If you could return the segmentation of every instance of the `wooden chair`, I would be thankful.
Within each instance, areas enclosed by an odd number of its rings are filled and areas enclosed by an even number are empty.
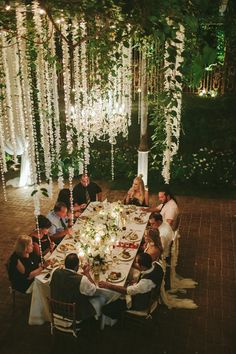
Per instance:
[[[9,269],[9,259],[5,265],[8,276],[9,281],[10,283],[9,288],[9,292],[12,297],[12,311],[13,315],[15,313],[16,301],[16,293],[22,294],[26,294],[27,295],[26,293],[21,292],[14,288],[13,283],[12,285]]]
[[[123,320],[126,318],[133,321],[134,322],[139,325],[141,325],[145,324],[151,320],[152,320],[152,315],[157,308],[159,304],[160,292],[160,286],[158,286],[153,289],[152,289],[150,298],[148,306],[145,310],[140,311],[136,310],[128,310],[124,313],[124,317]]]
[[[54,337],[56,330],[65,334],[72,334],[74,338],[77,338],[80,330],[81,329],[77,326],[83,321],[80,321],[76,320],[76,304],[74,303],[68,303],[59,301],[51,298],[46,298],[48,299],[49,307],[51,318],[51,333]]]

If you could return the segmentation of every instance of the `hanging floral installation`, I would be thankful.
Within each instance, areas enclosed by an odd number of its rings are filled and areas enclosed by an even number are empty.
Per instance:
[[[179,144],[182,98],[182,74],[180,70],[183,61],[184,39],[184,28],[180,23],[178,28],[176,30],[176,40],[171,40],[170,43],[166,42],[164,61],[164,90],[167,96],[168,102],[164,109],[166,121],[165,124],[166,136],[165,145],[165,149],[163,153],[163,166],[162,175],[166,184],[169,184],[170,180],[170,165],[174,155],[177,153]],[[169,24],[171,25],[171,20]]]
[[[89,163],[90,145],[95,139],[107,140],[114,146],[118,134],[128,135],[128,127],[131,123],[132,47],[131,40],[119,43],[109,52],[110,67],[106,80],[102,77],[99,64],[103,60],[102,54],[91,50],[91,42],[87,40],[88,30],[86,21],[81,18],[64,18],[62,14],[55,22],[40,5],[38,1],[33,1],[31,5],[15,4],[16,36],[1,31],[1,98],[1,122],[2,127],[0,143],[1,149],[1,165],[2,179],[7,169],[5,158],[5,146],[7,140],[12,148],[12,153],[16,162],[19,155],[16,142],[20,139],[28,156],[30,169],[30,175],[27,182],[34,186],[34,190],[40,190],[41,182],[43,175],[51,186],[52,180],[52,168],[57,163],[58,187],[63,188],[63,172],[61,161],[61,150],[62,138],[66,141],[67,151],[69,158],[76,152],[83,151],[83,169],[86,173]],[[59,106],[58,77],[59,69],[63,76],[63,87],[65,126],[65,133],[61,131],[61,120]],[[38,192],[34,196],[36,213],[40,212]],[[98,26],[102,26],[97,18]],[[28,12],[33,13],[29,18]]]
[[[52,177],[57,175],[59,189],[64,187],[64,177],[68,175],[70,166],[73,170],[73,176],[78,172],[77,165],[79,160],[81,169],[86,173],[90,162],[90,146],[95,140],[108,141],[111,146],[111,176],[114,180],[114,146],[119,135],[127,138],[128,128],[131,122],[132,96],[139,99],[139,118],[148,107],[146,103],[163,87],[162,80],[159,74],[163,61],[165,69],[165,80],[164,89],[170,96],[170,104],[165,108],[166,118],[166,146],[163,159],[163,176],[167,184],[170,179],[170,163],[178,148],[181,105],[181,75],[179,70],[181,65],[184,41],[184,30],[182,25],[176,30],[176,39],[168,40],[165,57],[158,61],[153,60],[160,51],[162,41],[147,35],[143,41],[141,33],[138,39],[133,24],[124,21],[122,8],[114,4],[107,18],[102,13],[95,15],[92,25],[89,16],[83,9],[70,15],[60,9],[52,13],[43,1],[34,1],[26,5],[17,1],[10,11],[15,20],[12,31],[1,28],[0,43],[0,88],[1,92],[0,107],[0,161],[2,181],[5,187],[4,175],[7,170],[5,155],[7,145],[16,163],[20,154],[28,160],[29,174],[25,179],[25,184],[32,185],[34,190],[39,192],[34,195],[36,214],[40,212],[40,192],[43,179],[49,184],[48,190],[50,195],[52,190]],[[176,53],[173,59],[169,52],[174,48]],[[19,144],[23,150],[19,154]]]

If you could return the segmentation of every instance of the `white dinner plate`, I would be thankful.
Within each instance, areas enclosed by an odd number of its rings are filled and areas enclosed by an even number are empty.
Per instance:
[[[136,224],[146,224],[147,222],[147,220],[143,219],[145,218],[135,216],[135,217],[132,218],[132,221]]]
[[[58,245],[56,249],[57,251],[62,253],[75,251],[76,249],[74,245],[69,243],[65,243],[67,244]]]
[[[135,232],[133,231],[129,231],[131,232],[126,233],[124,236],[125,239],[130,242],[138,242],[143,238]]]
[[[129,250],[127,250],[125,248],[125,252],[126,251],[130,254],[130,257],[128,258],[124,258],[123,255],[122,257],[123,251],[118,254],[117,257],[119,260],[124,261],[128,261],[132,260],[135,256],[135,254]]]
[[[115,279],[113,280],[108,277],[111,272],[112,274],[112,271],[110,271],[107,275],[107,281],[113,283],[118,283],[124,280],[126,276],[125,275],[123,272],[118,272],[116,273],[121,273],[121,277],[117,279]]]

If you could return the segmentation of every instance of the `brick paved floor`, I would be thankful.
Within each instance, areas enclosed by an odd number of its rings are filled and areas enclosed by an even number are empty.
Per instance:
[[[29,326],[27,323],[30,299],[23,295],[17,296],[17,303],[14,317],[11,312],[11,297],[8,292],[8,282],[5,270],[4,264],[11,252],[15,239],[19,233],[31,231],[34,222],[32,199],[30,195],[30,189],[14,189],[8,188],[8,202],[4,203],[2,193],[0,199],[0,228],[1,232],[0,243],[0,270],[1,274],[0,301],[0,354],[12,354],[18,353],[25,354],[69,353],[123,354],[127,353],[170,354],[232,354],[236,352],[236,277],[236,243],[235,239],[236,219],[236,200],[201,199],[196,197],[178,197],[182,214],[180,227],[181,231],[180,258],[177,272],[185,277],[191,277],[199,282],[199,286],[193,290],[188,290],[187,296],[193,298],[200,307],[196,310],[167,310],[164,306],[160,306],[153,320],[154,328],[139,329],[127,323],[124,329],[121,325],[111,328],[107,328],[102,332],[98,331],[97,323],[91,322],[81,335],[77,344],[59,336],[56,345],[51,345],[49,325],[37,326]],[[124,191],[109,191],[108,186],[104,184],[105,195],[111,200],[123,199]],[[42,213],[46,213],[53,204],[54,200],[44,199],[42,203]],[[150,200],[155,203],[155,195]]]

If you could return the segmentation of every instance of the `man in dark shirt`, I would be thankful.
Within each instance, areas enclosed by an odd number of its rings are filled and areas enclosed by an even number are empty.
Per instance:
[[[78,203],[80,205],[85,204],[85,206],[90,203],[88,202],[98,201],[102,201],[102,191],[100,187],[95,183],[90,181],[90,176],[86,174],[82,174],[79,179],[79,183],[74,187],[73,192],[73,197],[74,203]]]

